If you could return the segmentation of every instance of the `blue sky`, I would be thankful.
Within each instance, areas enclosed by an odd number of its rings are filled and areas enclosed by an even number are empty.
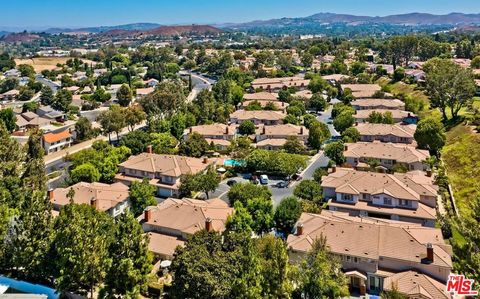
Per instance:
[[[114,25],[138,22],[154,22],[162,24],[181,24],[198,23],[209,24],[231,22],[240,22],[260,19],[305,16],[320,12],[329,12],[376,16],[413,12],[426,12],[438,14],[453,12],[480,13],[480,0],[309,0],[178,0],[174,1],[166,0],[0,0],[0,27],[39,27],[62,26],[68,27],[110,25]]]

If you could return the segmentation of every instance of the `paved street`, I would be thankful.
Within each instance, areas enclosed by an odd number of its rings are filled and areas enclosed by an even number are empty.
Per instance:
[[[341,102],[337,99],[332,99],[329,106],[326,111],[322,112],[322,114],[318,116],[317,115],[317,120],[324,123],[328,126],[330,133],[332,137],[339,136],[341,135],[334,129],[334,128],[333,124],[329,124],[327,123],[332,121],[331,116],[332,111],[333,107],[333,104]]]

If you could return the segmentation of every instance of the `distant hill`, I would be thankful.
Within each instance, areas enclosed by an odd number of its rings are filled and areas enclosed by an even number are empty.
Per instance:
[[[145,32],[148,35],[173,36],[176,35],[202,35],[215,34],[219,34],[223,32],[223,30],[217,28],[209,25],[183,25],[181,26],[164,26],[149,30]]]
[[[205,25],[183,25],[181,26],[162,26],[155,28],[147,30],[131,30],[115,29],[100,33],[99,34],[100,36],[109,37],[128,37],[151,36],[173,36],[182,35],[182,36],[218,34],[224,31],[213,26]]]
[[[75,32],[98,33],[105,32],[113,30],[140,30],[138,31],[148,30],[160,27],[162,25],[155,23],[133,23],[129,24],[110,26],[87,27],[81,28],[50,28],[45,30],[44,32],[53,34],[64,33]]]
[[[0,37],[2,37],[10,33],[11,32],[5,31],[0,31]]]
[[[262,20],[237,24],[227,24],[219,25],[220,28],[243,29],[249,29],[259,27],[281,28],[287,26],[310,26],[324,23],[328,24],[341,23],[363,24],[367,23],[388,24],[393,24],[400,25],[404,24],[411,25],[451,25],[480,24],[480,14],[474,14],[452,13],[445,15],[436,15],[425,13],[413,13],[385,16],[383,17],[361,16],[345,14],[325,13],[319,13],[307,17],[293,18],[286,18],[266,20]]]
[[[28,42],[33,41],[40,38],[40,36],[38,35],[33,34],[25,32],[20,32],[22,33],[10,33],[0,38],[1,43],[2,42],[10,43],[23,42]]]

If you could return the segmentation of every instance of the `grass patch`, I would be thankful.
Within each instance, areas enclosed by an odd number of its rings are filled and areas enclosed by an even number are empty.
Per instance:
[[[452,186],[457,207],[462,216],[470,216],[469,202],[480,196],[480,134],[475,133],[471,127],[461,124],[452,128],[447,134],[447,141],[445,146],[442,151],[442,156],[448,176],[450,182]]]

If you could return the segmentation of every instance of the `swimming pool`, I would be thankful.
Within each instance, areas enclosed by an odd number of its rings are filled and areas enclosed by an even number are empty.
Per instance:
[[[243,161],[232,159],[225,159],[224,162],[224,166],[230,167],[239,166],[243,164]]]

